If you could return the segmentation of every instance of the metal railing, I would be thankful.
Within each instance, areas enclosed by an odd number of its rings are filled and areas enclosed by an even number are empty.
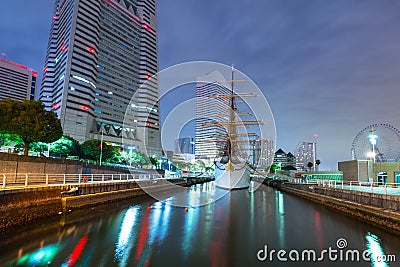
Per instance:
[[[156,174],[46,174],[24,173],[14,174],[16,173],[1,173],[0,178],[1,188],[12,187],[20,187],[37,186],[41,185],[46,186],[69,185],[75,185],[91,183],[106,183],[119,182],[134,181],[145,180],[162,179],[166,178],[171,179],[182,178],[178,175],[166,177],[164,175]]]
[[[323,187],[327,187],[340,189],[347,190],[353,190],[372,193],[390,195],[400,195],[400,183],[392,183],[372,182],[350,181],[326,180],[310,180],[298,178],[288,178],[287,180],[292,183],[307,184]]]

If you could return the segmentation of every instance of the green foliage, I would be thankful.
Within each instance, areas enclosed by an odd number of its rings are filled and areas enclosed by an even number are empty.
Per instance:
[[[41,142],[33,142],[35,143],[31,143],[29,147],[29,150],[33,151],[39,154],[44,154],[42,153],[48,150],[48,144]]]
[[[152,165],[156,167],[157,167],[158,161],[157,159],[153,157],[149,157],[149,160],[151,164]]]
[[[176,168],[182,170],[194,170],[196,169],[194,164],[192,164],[188,162],[179,162],[177,163],[176,164]]]
[[[14,134],[0,133],[0,146],[14,146],[18,144],[23,144],[23,142],[21,138],[17,135]]]
[[[62,136],[60,139],[54,142],[50,145],[50,153],[62,157],[72,156],[76,156],[81,157],[82,155],[81,147],[78,141],[68,136]]]
[[[62,136],[62,130],[60,122],[55,113],[45,110],[43,104],[39,101],[24,100],[24,102],[21,102],[8,99],[0,101],[0,132],[18,135],[24,143],[24,154],[28,156],[29,145],[34,142],[41,142],[50,143],[55,141]]]
[[[206,167],[205,170],[207,172],[212,172],[215,170],[211,167]]]
[[[276,170],[279,169],[279,166],[274,164],[270,166],[270,173],[275,173]]]
[[[318,158],[315,163],[318,167],[321,163],[321,162]]]
[[[206,171],[206,167],[204,162],[201,160],[197,160],[195,164],[195,168],[200,171]]]
[[[309,162],[308,161],[307,166],[310,170],[311,172],[311,168],[315,165],[311,162]]]
[[[150,161],[148,157],[137,151],[132,151],[128,152],[124,151],[124,152],[119,153],[118,159],[117,159],[119,163],[125,163],[125,164],[130,166],[142,168],[143,167],[150,164]]]
[[[82,154],[82,158],[90,160],[99,161],[100,159],[100,154],[102,153],[102,158],[102,162],[115,162],[119,155],[119,148],[114,147],[103,142],[102,146],[103,146],[102,152],[101,151],[101,141],[99,140],[86,140],[81,146]]]

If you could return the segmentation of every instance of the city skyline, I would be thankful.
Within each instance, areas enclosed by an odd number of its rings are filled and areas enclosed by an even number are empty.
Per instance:
[[[374,1],[337,1],[328,3],[315,1],[271,1],[255,2],[250,5],[245,1],[235,1],[235,6],[226,1],[208,2],[185,1],[176,6],[158,1],[159,58],[160,70],[178,63],[194,60],[209,60],[228,64],[232,64],[252,78],[263,91],[272,109],[277,129],[276,147],[293,152],[298,144],[318,134],[317,143],[321,169],[336,169],[338,161],[351,159],[351,142],[360,130],[372,123],[388,123],[400,129],[398,118],[400,114],[397,105],[399,92],[397,88],[400,83],[400,56],[397,50],[400,40],[397,30],[400,26],[400,3],[395,1],[378,2]],[[23,64],[42,73],[54,1],[14,1],[5,3],[0,13],[1,34],[0,53],[7,53],[7,59]],[[169,108],[162,102],[161,112],[167,112]]]

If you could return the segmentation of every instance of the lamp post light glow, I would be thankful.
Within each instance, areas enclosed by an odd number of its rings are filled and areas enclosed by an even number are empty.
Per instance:
[[[377,144],[377,140],[378,136],[377,137],[376,132],[375,130],[371,130],[369,135],[368,136],[370,142],[372,146],[372,152],[367,154],[371,154],[369,155],[373,156],[373,161],[375,164],[375,155],[376,157],[375,150],[375,145]]]

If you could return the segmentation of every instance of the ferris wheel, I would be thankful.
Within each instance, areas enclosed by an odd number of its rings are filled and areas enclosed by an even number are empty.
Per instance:
[[[373,160],[377,162],[400,161],[400,131],[391,125],[387,124],[371,124],[360,131],[355,137],[352,143],[351,151],[353,160],[358,159]]]

